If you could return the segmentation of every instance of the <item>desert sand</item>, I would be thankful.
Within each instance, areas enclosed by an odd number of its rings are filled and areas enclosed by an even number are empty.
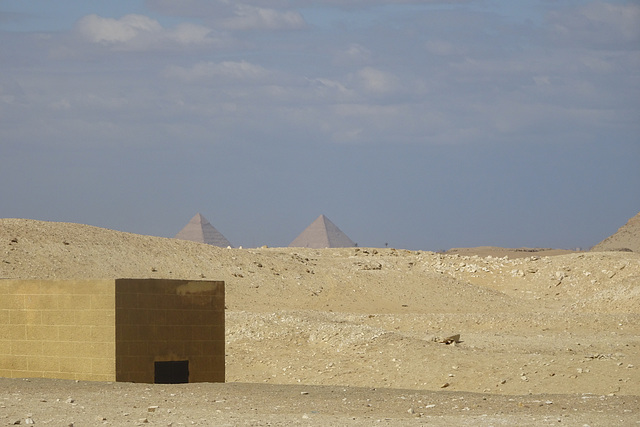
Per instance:
[[[41,379],[0,379],[0,424],[27,423],[58,425],[120,425],[154,423],[165,425],[491,425],[640,425],[640,253],[628,251],[600,251],[582,252],[492,248],[458,249],[445,253],[369,248],[314,249],[286,248],[226,249],[187,241],[130,234],[83,225],[0,218],[0,278],[174,278],[224,280],[226,284],[226,384],[167,385],[81,382]]]

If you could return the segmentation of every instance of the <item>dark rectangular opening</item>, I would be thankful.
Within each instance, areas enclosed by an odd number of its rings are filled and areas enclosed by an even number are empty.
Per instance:
[[[182,361],[170,361],[154,362],[154,383],[161,384],[170,384],[189,383],[189,371],[188,360]]]

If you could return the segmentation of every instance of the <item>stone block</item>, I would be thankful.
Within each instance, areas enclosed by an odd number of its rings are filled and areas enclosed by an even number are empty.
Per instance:
[[[92,367],[92,362],[91,358],[73,357],[64,357],[60,359],[60,372],[72,373],[79,374],[86,374],[91,373]]]
[[[82,376],[82,380],[85,381],[100,381],[104,382],[109,381],[115,381],[116,379],[115,374],[89,373],[91,374],[86,374]]]
[[[26,325],[26,339],[29,340],[54,341],[58,339],[58,327],[54,325],[42,324],[36,325]]]
[[[28,365],[27,356],[15,355],[5,355],[0,358],[2,369],[11,371],[20,370],[26,371],[28,369]]]
[[[70,344],[69,342],[57,341],[49,341],[45,343],[45,349],[47,354],[58,357],[69,357],[73,356],[74,349]]]
[[[85,325],[79,326],[64,325],[58,327],[59,333],[59,340],[67,342],[84,341],[90,341],[91,331],[90,326]]]
[[[114,325],[102,326],[98,325],[96,326],[91,326],[90,331],[91,336],[90,337],[91,341],[96,342],[110,342],[115,344],[116,334],[116,326]]]
[[[26,325],[22,324],[0,324],[0,337],[11,341],[22,340],[27,340]]]
[[[92,295],[76,294],[61,294],[58,301],[59,303],[59,309],[64,310],[91,310]]]
[[[20,310],[24,309],[24,295],[7,294],[3,294],[0,300],[0,310]]]
[[[74,325],[75,321],[74,310],[46,310],[42,311],[41,320],[41,324],[52,325]]]
[[[108,310],[112,311],[115,310],[115,294],[100,294],[96,295],[90,295],[90,308],[93,310]]]
[[[31,371],[54,372],[60,372],[60,362],[57,357],[45,356],[39,357],[27,356],[28,370]]]
[[[26,340],[22,341],[12,341],[12,355],[36,355],[38,356],[43,354],[43,343],[40,341],[31,341]]]
[[[74,324],[79,326],[83,325],[100,326],[107,326],[115,324],[115,314],[110,310],[79,310],[74,312]]]
[[[27,324],[27,312],[23,310],[9,310],[9,323],[11,324],[18,325],[16,324],[25,325]]]
[[[98,374],[115,376],[115,358],[95,358],[91,360],[92,367],[91,370],[91,374],[94,375]]]
[[[37,294],[33,295],[24,295],[24,306],[26,310],[51,310],[58,309],[58,295],[44,294]]]

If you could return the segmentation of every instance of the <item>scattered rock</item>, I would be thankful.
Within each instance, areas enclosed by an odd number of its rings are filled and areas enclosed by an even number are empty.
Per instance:
[[[444,337],[441,337],[437,336],[432,339],[432,341],[445,344],[448,345],[458,343],[460,343],[460,334],[457,334],[448,336]]]

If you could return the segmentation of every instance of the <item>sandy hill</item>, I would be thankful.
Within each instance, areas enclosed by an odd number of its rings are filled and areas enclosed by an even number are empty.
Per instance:
[[[593,247],[590,251],[627,251],[640,252],[640,213],[639,213],[633,217],[615,233]]]
[[[489,246],[484,246],[480,247],[460,248],[452,248],[443,253],[450,255],[475,256],[473,255],[484,257],[490,256],[495,257],[506,257],[511,259],[518,258],[523,258],[535,256],[540,257],[548,256],[565,255],[578,252],[579,251],[561,249],[541,248],[505,248]]]
[[[310,249],[290,248],[231,249],[175,239],[137,235],[76,224],[0,218],[0,278],[62,278],[150,277],[225,280],[226,284],[227,320],[227,381],[283,385],[351,386],[423,390],[440,390],[508,395],[593,393],[640,396],[640,252],[588,252],[546,256],[540,251],[526,252],[526,258],[466,253],[441,254],[431,252],[366,248]],[[447,345],[440,339],[460,333],[460,343]]]

